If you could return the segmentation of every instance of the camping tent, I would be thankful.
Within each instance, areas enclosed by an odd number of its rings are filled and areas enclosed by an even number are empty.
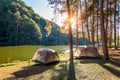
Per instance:
[[[78,46],[76,52],[74,56],[77,58],[98,58],[99,56],[99,54],[97,48],[92,46]]]
[[[52,49],[51,49],[42,48],[38,49],[32,59],[32,61],[39,63],[46,64],[53,62],[58,62],[59,61],[59,57],[56,51]]]

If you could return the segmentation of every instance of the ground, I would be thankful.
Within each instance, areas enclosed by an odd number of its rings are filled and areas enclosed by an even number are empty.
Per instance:
[[[28,61],[20,62],[16,64],[9,64],[9,65],[5,67],[1,66],[0,69],[0,80],[5,79],[5,78],[9,80],[10,78],[7,77],[11,77],[11,80],[13,79],[18,80],[120,80],[120,55],[119,50],[110,49],[109,51],[110,55],[110,60],[106,61],[105,60],[100,58],[101,59],[75,59],[72,61],[69,60],[69,54],[61,54],[59,55],[61,60],[59,63],[57,63],[49,65],[44,66],[36,65],[33,63],[28,64],[30,63]]]

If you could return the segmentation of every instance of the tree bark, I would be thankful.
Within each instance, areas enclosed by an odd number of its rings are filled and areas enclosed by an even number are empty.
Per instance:
[[[99,39],[98,39],[98,22],[99,22],[98,14],[99,14],[99,7],[97,6],[97,35],[96,35],[97,40],[96,41],[98,45],[98,48],[99,48]],[[98,5],[98,4],[97,4]]]
[[[114,0],[114,39],[115,49],[117,49],[116,40],[116,0]]]
[[[108,0],[106,0],[106,36],[107,38],[108,28]]]
[[[92,16],[93,20],[92,25],[92,33],[91,31],[92,35],[92,45],[94,48],[94,0],[93,1],[93,6],[92,11],[93,15]]]
[[[78,30],[78,7],[77,5],[76,12],[76,50],[79,44],[79,39],[78,35],[79,37]]]
[[[69,0],[66,0],[67,7],[68,19],[69,19],[68,22],[69,35],[70,48],[70,60],[73,60],[73,48],[72,35],[72,31],[70,19],[71,17],[70,4]]]
[[[119,10],[120,12],[119,8],[120,9],[118,6],[118,48],[119,46]],[[118,2],[119,7],[120,6],[119,4],[119,0]]]
[[[112,12],[111,10],[110,17],[110,33],[109,46],[111,49],[112,45]],[[111,9],[111,2],[110,4],[110,11]]]
[[[81,0],[80,1],[80,10],[81,20],[80,18],[82,29],[82,41],[85,46],[85,40],[83,28],[83,24],[82,11]]]
[[[90,45],[90,35],[88,27],[88,19],[87,8],[87,4],[86,0],[85,1],[85,11],[87,16],[85,17],[87,17],[86,22],[87,33],[89,42]]]
[[[100,0],[100,16],[101,30],[101,36],[103,48],[104,59],[107,60],[109,59],[108,51],[107,44],[107,40],[104,26],[104,21],[103,10],[103,6],[104,0]]]

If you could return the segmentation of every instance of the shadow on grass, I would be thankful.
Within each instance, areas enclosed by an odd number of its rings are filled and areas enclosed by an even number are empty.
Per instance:
[[[41,66],[38,64],[33,65],[28,67],[25,67],[24,69],[13,73],[14,76],[15,74],[15,78],[27,77],[37,74],[39,74],[55,66],[56,65],[58,64],[56,63],[53,64],[45,66]]]
[[[109,60],[109,64],[110,63],[116,66],[120,67],[120,59],[112,58]]]
[[[120,78],[120,70],[118,70],[110,66],[102,64],[100,64],[101,66],[113,74]]]
[[[67,78],[67,62],[69,61],[61,61],[57,66],[57,67],[52,68],[52,74],[51,72],[52,75],[50,80],[66,80]]]
[[[107,70],[116,76],[120,78],[120,62],[118,62],[118,60],[111,58],[111,59],[106,61],[102,59],[82,59],[81,58],[80,63],[83,64],[96,63],[103,67],[103,68]],[[108,65],[107,66],[107,64],[108,64]],[[119,69],[118,70],[118,68],[119,68]]]
[[[120,48],[118,49],[111,48],[108,50],[113,51],[114,51],[118,50],[120,53]]]
[[[74,61],[72,60],[70,60],[69,65],[68,76],[68,80],[76,80],[75,72],[74,65]]]
[[[33,75],[37,75],[35,74],[39,75],[38,78],[41,74],[42,73],[47,70],[48,71],[47,74],[41,75],[44,76],[46,76],[48,74],[49,75],[48,79],[51,80],[76,80],[75,73],[74,65],[74,61],[72,60],[68,61],[68,60],[64,61],[60,61],[59,64],[51,64],[43,66],[37,65],[38,64],[27,67],[24,67],[24,69],[13,73],[13,74],[15,77],[15,79],[21,78],[25,78],[29,77]],[[44,78],[46,77],[42,77]]]
[[[53,70],[52,74],[54,74],[51,78],[50,80],[76,80],[75,73],[74,65],[74,61],[72,60],[68,61],[61,61],[59,65],[58,65],[56,69],[56,67],[52,68],[52,72]]]
[[[120,52],[118,53],[119,52],[115,53],[111,53],[110,56],[113,57],[120,57]]]

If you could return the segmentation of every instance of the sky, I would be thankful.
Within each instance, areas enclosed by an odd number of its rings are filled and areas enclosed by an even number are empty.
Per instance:
[[[37,13],[44,18],[50,20],[52,20],[53,16],[54,17],[53,13],[54,9],[52,8],[51,7],[48,3],[48,1],[46,0],[22,0],[29,6],[31,6],[35,13]],[[57,24],[61,25],[61,19],[60,21],[59,16],[56,22]]]
[[[23,0],[27,5],[32,7],[32,9],[36,12],[34,13],[38,13],[38,14],[46,19],[51,20],[52,19],[54,15],[53,14],[53,8],[49,7],[51,6],[49,5],[47,0]]]

